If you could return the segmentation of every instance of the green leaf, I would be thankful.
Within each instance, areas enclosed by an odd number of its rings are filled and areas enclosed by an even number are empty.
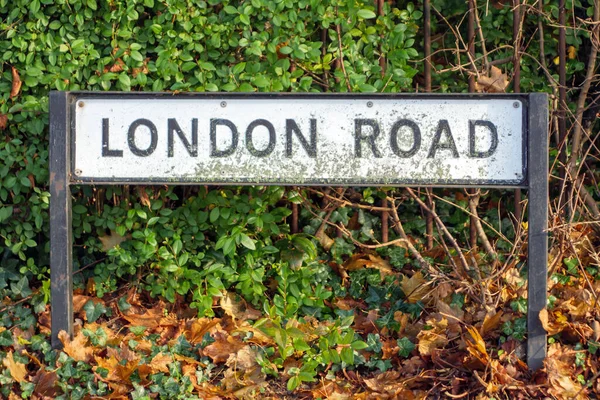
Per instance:
[[[343,362],[349,365],[353,365],[354,363],[354,356],[353,349],[350,347],[344,347],[342,350],[340,355]]]
[[[132,50],[130,54],[131,58],[135,60],[135,61],[142,62],[144,58],[143,58],[142,54],[138,51],[134,50]]]
[[[236,14],[240,12],[234,7],[230,5],[228,5],[223,8],[223,10],[228,14]]]
[[[248,236],[247,235],[242,233],[240,236],[241,238],[240,243],[245,247],[251,250],[255,250],[256,248],[254,241]]]
[[[285,55],[289,54],[293,52],[293,49],[291,47],[287,46],[284,46],[279,49],[279,51],[280,53]]]
[[[220,211],[218,207],[216,207],[212,209],[210,213],[209,219],[211,223],[215,223],[219,218],[220,214]]]
[[[16,282],[12,282],[11,285],[11,291],[12,291],[14,295],[19,295],[24,298],[30,295],[32,292],[29,286],[29,284],[28,277],[24,276]]]
[[[250,20],[248,16],[244,14],[240,14],[240,21],[246,25],[250,25]]]
[[[83,214],[87,213],[87,208],[84,206],[80,204],[73,206],[73,212],[77,214]]]
[[[374,86],[367,84],[362,83],[364,84],[358,84],[359,91],[363,93],[372,93],[377,92],[377,90]]]
[[[246,66],[246,62],[240,62],[234,66],[232,70],[233,74],[239,74],[244,71],[244,70]]]
[[[299,376],[292,376],[288,381],[287,386],[287,390],[289,391],[293,391],[300,385],[301,381]]]
[[[263,88],[269,86],[271,82],[270,81],[269,79],[262,75],[258,75],[258,76],[254,78],[252,82],[253,82],[254,85],[260,88]]]
[[[106,307],[101,303],[94,303],[91,299],[82,307],[86,314],[86,318],[88,322],[95,322],[101,315],[106,313]]]
[[[354,350],[361,350],[369,347],[369,345],[363,341],[354,341],[353,343],[352,341],[351,348]]]
[[[84,49],[85,42],[84,39],[75,39],[71,44],[71,50],[75,53],[79,53],[83,51]]]
[[[373,11],[366,9],[362,9],[358,11],[357,14],[360,18],[367,19],[371,19],[376,17],[376,15]]]
[[[175,240],[173,244],[173,251],[175,255],[179,254],[183,246],[182,241],[180,240]]]
[[[131,81],[129,76],[124,72],[120,74],[118,79],[121,84],[122,85],[124,90],[129,90],[131,85]]]
[[[399,355],[403,357],[408,357],[415,348],[415,344],[410,341],[407,337],[403,337],[403,338],[397,340],[397,342],[399,349]]]

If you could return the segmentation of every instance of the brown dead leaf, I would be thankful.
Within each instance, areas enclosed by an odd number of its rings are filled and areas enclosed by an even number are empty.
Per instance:
[[[363,380],[368,389],[375,393],[365,398],[370,399],[402,399],[411,400],[415,399],[415,396],[411,390],[406,387],[406,383],[399,379],[399,372],[395,371],[388,371],[378,375],[373,378]]]
[[[386,371],[388,372],[381,373],[370,379],[365,379],[364,382],[365,384],[370,390],[378,392],[386,392],[386,386],[390,383],[396,381],[400,375],[398,371]]]
[[[120,244],[126,240],[130,239],[130,235],[122,236],[116,233],[115,231],[111,230],[110,234],[104,236],[98,237],[102,244],[102,250],[106,252]]]
[[[561,351],[557,346],[553,346],[549,349],[549,353],[545,361],[548,377],[549,388],[548,392],[559,399],[570,399],[583,400],[588,399],[587,393],[587,389],[582,387],[580,383],[572,379],[571,376],[573,372],[571,368],[571,364],[564,361],[561,358],[558,354],[552,354],[556,350]]]
[[[492,315],[488,312],[485,317],[482,325],[480,331],[481,335],[484,336],[489,332],[493,331],[495,329],[499,326],[503,313],[500,309],[499,311]]]
[[[159,326],[174,326],[178,324],[177,320],[171,316],[167,315],[166,318],[163,313],[164,307],[160,304],[153,308],[147,310],[142,314],[133,314],[123,315],[123,318],[127,320],[132,326],[143,326],[149,329],[155,328]]]
[[[329,381],[330,382],[320,384],[315,386],[312,390],[312,394],[313,398],[319,399],[336,400],[346,400],[350,399],[355,398],[353,393],[348,389],[342,387],[335,382]]]
[[[8,116],[4,114],[0,114],[0,130],[5,130],[8,124]]]
[[[188,328],[184,329],[184,334],[187,340],[193,345],[197,344],[202,342],[204,337],[206,333],[211,332],[221,321],[221,319],[217,318],[210,319],[206,318],[201,318],[192,321]]]
[[[544,308],[540,311],[539,316],[542,325],[549,335],[554,335],[563,331],[568,325],[567,318],[565,317],[558,311],[553,312],[551,317],[547,309]]]
[[[592,323],[593,335],[594,341],[598,342],[599,340],[600,342],[600,323],[598,320],[594,320]]]
[[[441,300],[436,302],[436,307],[440,313],[444,316],[448,317],[450,323],[457,323],[464,320],[464,311],[458,307],[453,307],[449,305],[445,302]]]
[[[422,355],[431,355],[433,350],[443,347],[449,342],[445,332],[448,325],[447,319],[443,318],[440,320],[431,319],[427,320],[427,324],[433,328],[429,330],[421,330],[417,336],[419,353]]]
[[[382,279],[388,275],[394,275],[392,267],[390,263],[377,255],[371,254],[355,254],[345,262],[343,266],[345,270],[350,271],[355,271],[364,268],[371,268],[379,270],[381,275]]]
[[[226,363],[227,366],[233,367],[237,369],[249,369],[254,367],[258,365],[257,362],[258,353],[249,346],[247,345],[240,349],[237,353],[231,354]]]
[[[486,346],[484,341],[479,332],[476,328],[472,327],[467,327],[467,330],[472,340],[466,339],[467,349],[469,353],[485,365],[489,363],[490,358],[486,350]]]
[[[243,321],[250,320],[255,320],[261,317],[262,313],[259,311],[249,306],[239,299],[237,295],[231,292],[227,292],[220,300],[220,305],[227,315],[231,316],[235,320],[239,320]]]
[[[118,58],[115,62],[110,68],[106,67],[105,70],[108,69],[108,71],[115,73],[123,71],[123,66],[125,65],[122,59],[120,58]]]
[[[399,327],[398,334],[402,334],[407,326],[408,326],[409,320],[409,314],[401,312],[402,311],[397,311],[395,312],[394,313],[394,319],[397,323],[398,321]]]
[[[201,351],[203,355],[211,358],[214,363],[222,363],[226,362],[231,354],[235,353],[245,346],[245,345],[239,338],[231,336],[226,331],[219,331],[214,334],[215,341],[207,346]]]
[[[11,376],[15,381],[19,382],[25,382],[26,380],[25,378],[27,374],[26,365],[20,362],[14,360],[12,351],[10,351],[2,361],[3,365],[7,368]]]
[[[58,388],[56,386],[56,382],[58,381],[58,377],[56,373],[52,371],[47,371],[43,368],[38,370],[38,371],[31,381],[35,384],[34,394],[42,398],[55,398],[58,392]]]
[[[11,89],[10,96],[11,99],[15,97],[19,94],[22,84],[22,82],[20,78],[17,70],[15,67],[11,67],[12,79],[12,85]]]
[[[141,204],[149,208],[151,207],[151,203],[145,186],[138,186],[137,188],[138,194]]]
[[[324,232],[324,230],[320,230],[316,233],[315,237],[319,240],[319,242],[325,251],[329,251],[335,242],[335,241]]]
[[[162,352],[155,355],[152,359],[150,363],[151,368],[152,368],[154,373],[158,372],[162,372],[169,373],[169,365],[173,363],[173,360],[171,356],[167,354],[163,354]]]
[[[109,385],[113,391],[113,396],[127,393],[131,387],[131,383],[130,379],[132,374],[138,369],[138,361],[122,363],[117,358],[113,357],[104,358],[95,356],[96,365],[92,369],[96,372],[98,368],[102,368],[108,371],[106,377],[102,377],[98,374],[99,379],[109,384]]]
[[[88,362],[92,359],[93,351],[92,347],[88,346],[88,338],[83,335],[82,331],[79,331],[71,341],[70,337],[65,330],[59,332],[58,337],[63,345],[63,352],[64,352],[71,357],[76,361]]]
[[[266,346],[273,345],[274,341],[272,337],[268,336],[262,331],[254,327],[247,322],[244,322],[238,326],[232,333],[245,334],[251,333],[251,337],[247,342],[262,346]]]
[[[480,75],[478,78],[476,84],[476,91],[480,92],[495,93],[503,93],[508,85],[509,81],[507,75],[503,74],[501,70],[497,66],[492,66],[490,70],[490,76]]]
[[[400,286],[407,299],[411,303],[416,303],[424,298],[428,291],[428,287],[424,278],[420,271],[414,274],[410,279],[403,275],[402,276],[402,281],[400,282]]]

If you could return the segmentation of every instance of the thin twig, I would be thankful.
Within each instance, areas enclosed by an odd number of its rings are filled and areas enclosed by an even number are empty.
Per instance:
[[[346,81],[347,87],[349,92],[352,92],[352,90],[347,72],[344,65],[344,61],[342,47],[342,40],[340,24],[336,24],[336,30],[338,38],[338,48],[340,60],[340,65],[342,69]]]

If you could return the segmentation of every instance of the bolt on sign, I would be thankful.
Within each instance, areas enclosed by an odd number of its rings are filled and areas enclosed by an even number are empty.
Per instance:
[[[72,333],[72,255],[70,185],[143,183],[168,184],[262,184],[310,185],[486,187],[524,188],[529,190],[529,248],[528,363],[534,369],[540,368],[546,352],[546,334],[537,315],[546,303],[547,245],[547,159],[547,98],[545,94],[483,95],[382,94],[378,95],[328,94],[205,94],[68,92],[52,92],[50,96],[50,146],[52,337],[53,345],[60,346],[57,335],[60,329]]]

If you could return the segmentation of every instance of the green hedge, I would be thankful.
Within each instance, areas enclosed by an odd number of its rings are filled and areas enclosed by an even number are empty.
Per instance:
[[[409,61],[418,57],[414,42],[422,14],[411,4],[401,8],[386,7],[386,17],[376,17],[372,2],[264,0],[242,2],[192,1],[0,0],[2,78],[0,82],[0,113],[5,124],[0,142],[0,247],[2,254],[0,289],[16,297],[29,295],[28,281],[48,279],[48,230],[48,90],[181,91],[281,91],[312,92],[325,91],[396,92],[410,89],[416,70]],[[110,231],[133,235],[132,245],[148,244],[148,236],[153,236],[154,247],[144,252],[131,248],[134,258],[113,255],[110,262],[96,265],[99,293],[115,288],[116,277],[135,272],[144,265],[165,264],[166,255],[159,253],[166,242],[169,247],[188,231],[177,228],[178,221],[166,217],[173,207],[184,206],[178,213],[187,216],[198,204],[168,199],[176,196],[171,189],[152,193],[152,204],[141,206],[137,194],[119,187],[97,190],[86,188],[76,192],[74,206],[75,268],[86,266],[103,257],[102,240],[110,240]],[[187,241],[182,252],[190,255],[190,265],[201,249],[215,244],[223,234],[231,234],[231,229],[220,230],[211,219],[215,231],[201,247]],[[175,289],[183,293],[185,288],[174,282],[175,287],[157,291],[171,299]],[[48,296],[46,283],[36,301],[41,306]],[[344,69],[340,67],[340,50],[343,55]],[[222,201],[232,202],[233,192]],[[383,71],[379,60],[383,55],[385,59]]]

